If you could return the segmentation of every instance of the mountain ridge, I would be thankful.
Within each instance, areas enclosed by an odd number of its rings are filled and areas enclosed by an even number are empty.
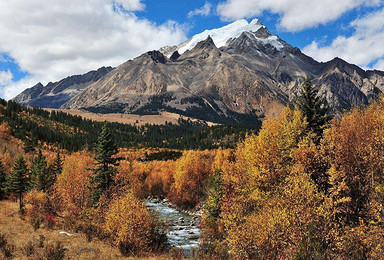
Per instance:
[[[326,62],[318,62],[271,33],[259,20],[255,19],[249,23],[244,19],[218,29],[208,30],[194,36],[177,46],[163,48],[145,53],[120,65],[79,92],[60,107],[66,109],[81,109],[93,112],[117,113],[155,114],[164,111],[218,123],[243,123],[256,122],[260,118],[279,114],[285,105],[298,95],[302,84],[308,75],[316,86],[324,94],[333,114],[340,115],[342,111],[356,105],[367,104],[384,90],[384,72],[372,70],[366,71],[339,58]],[[222,32],[230,32],[227,36]],[[205,39],[199,40],[206,35]],[[251,28],[246,30],[240,28]]]
[[[63,104],[83,90],[91,84],[107,74],[114,68],[111,67],[102,67],[97,70],[90,71],[84,74],[69,76],[61,80],[53,83],[49,82],[45,87],[40,82],[31,88],[27,89],[14,98],[13,100],[17,102],[22,105],[29,106],[36,106],[48,108],[60,108]]]

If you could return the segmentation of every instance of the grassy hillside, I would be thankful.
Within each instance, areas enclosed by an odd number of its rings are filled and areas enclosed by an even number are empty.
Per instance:
[[[31,108],[23,107],[14,102],[1,100],[0,103],[0,122],[7,122],[11,129],[11,135],[35,146],[44,143],[58,146],[69,151],[77,151],[86,147],[91,148],[96,141],[101,128],[104,123],[85,119],[80,116],[72,115],[58,111],[48,111],[38,108]],[[120,147],[154,147],[180,149],[212,149],[220,147],[233,148],[239,140],[244,138],[247,133],[254,133],[259,129],[259,125],[219,125],[210,127],[201,122],[180,119],[178,124],[168,123],[164,125],[150,125],[148,124],[140,126],[117,123],[108,123],[111,130]]]

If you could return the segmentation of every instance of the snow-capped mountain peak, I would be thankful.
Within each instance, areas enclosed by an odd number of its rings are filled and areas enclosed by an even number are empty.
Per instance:
[[[237,38],[245,31],[250,31],[255,32],[263,26],[258,19],[254,19],[249,23],[244,19],[242,19],[220,28],[211,30],[206,30],[203,32],[194,36],[184,43],[179,46],[178,50],[179,54],[183,54],[185,51],[190,50],[199,42],[204,41],[210,35],[215,44],[218,48],[225,46],[228,40],[232,39]]]
[[[210,36],[213,40],[214,44],[219,48],[227,45],[231,39],[235,39],[241,36],[245,32],[250,32],[254,33],[262,29],[267,29],[258,19],[254,19],[250,22],[244,19],[242,19],[217,29],[207,30],[201,33],[195,35],[188,40],[184,42],[177,46],[171,47],[167,46],[160,49],[166,56],[170,57],[174,51],[178,51],[179,54],[182,54],[188,50],[192,49],[200,42],[206,40]],[[279,49],[283,47],[276,36],[269,36],[266,38],[260,38],[263,42],[271,44]]]

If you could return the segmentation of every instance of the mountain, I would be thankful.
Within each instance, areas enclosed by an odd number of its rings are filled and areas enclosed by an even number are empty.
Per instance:
[[[15,101],[22,105],[34,107],[54,108],[58,108],[73,97],[81,92],[90,85],[109,73],[113,69],[110,67],[103,67],[95,71],[91,71],[85,74],[81,75],[77,75],[68,77],[58,82],[53,83],[51,82],[44,86],[40,83],[37,84],[31,88],[27,89],[13,99]]]
[[[356,105],[367,104],[384,90],[384,71],[367,71],[337,58],[325,63],[318,62],[271,33],[259,20],[255,19],[249,23],[245,20],[240,20],[218,29],[208,30],[196,35],[177,46],[166,46],[157,51],[150,51],[132,60],[125,62],[72,98],[60,107],[67,109],[83,109],[93,112],[107,113],[111,112],[145,114],[154,114],[165,111],[181,114],[187,116],[220,123],[255,123],[259,118],[279,114],[287,103],[297,96],[307,74],[316,86],[323,92],[333,113],[337,114]]]

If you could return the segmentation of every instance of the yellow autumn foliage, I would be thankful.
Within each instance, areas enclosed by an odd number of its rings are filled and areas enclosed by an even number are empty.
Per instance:
[[[115,200],[111,205],[105,217],[105,228],[112,236],[116,244],[119,248],[121,252],[127,255],[133,255],[148,250],[148,244],[150,243],[151,223],[150,217],[145,205],[136,198],[132,192],[127,192],[124,196]]]
[[[57,177],[56,190],[61,199],[63,204],[62,207],[68,214],[78,215],[79,213],[90,205],[89,188],[89,179],[92,174],[93,159],[90,153],[84,152],[77,152],[71,155],[69,155],[65,158],[63,166],[62,174]]]

